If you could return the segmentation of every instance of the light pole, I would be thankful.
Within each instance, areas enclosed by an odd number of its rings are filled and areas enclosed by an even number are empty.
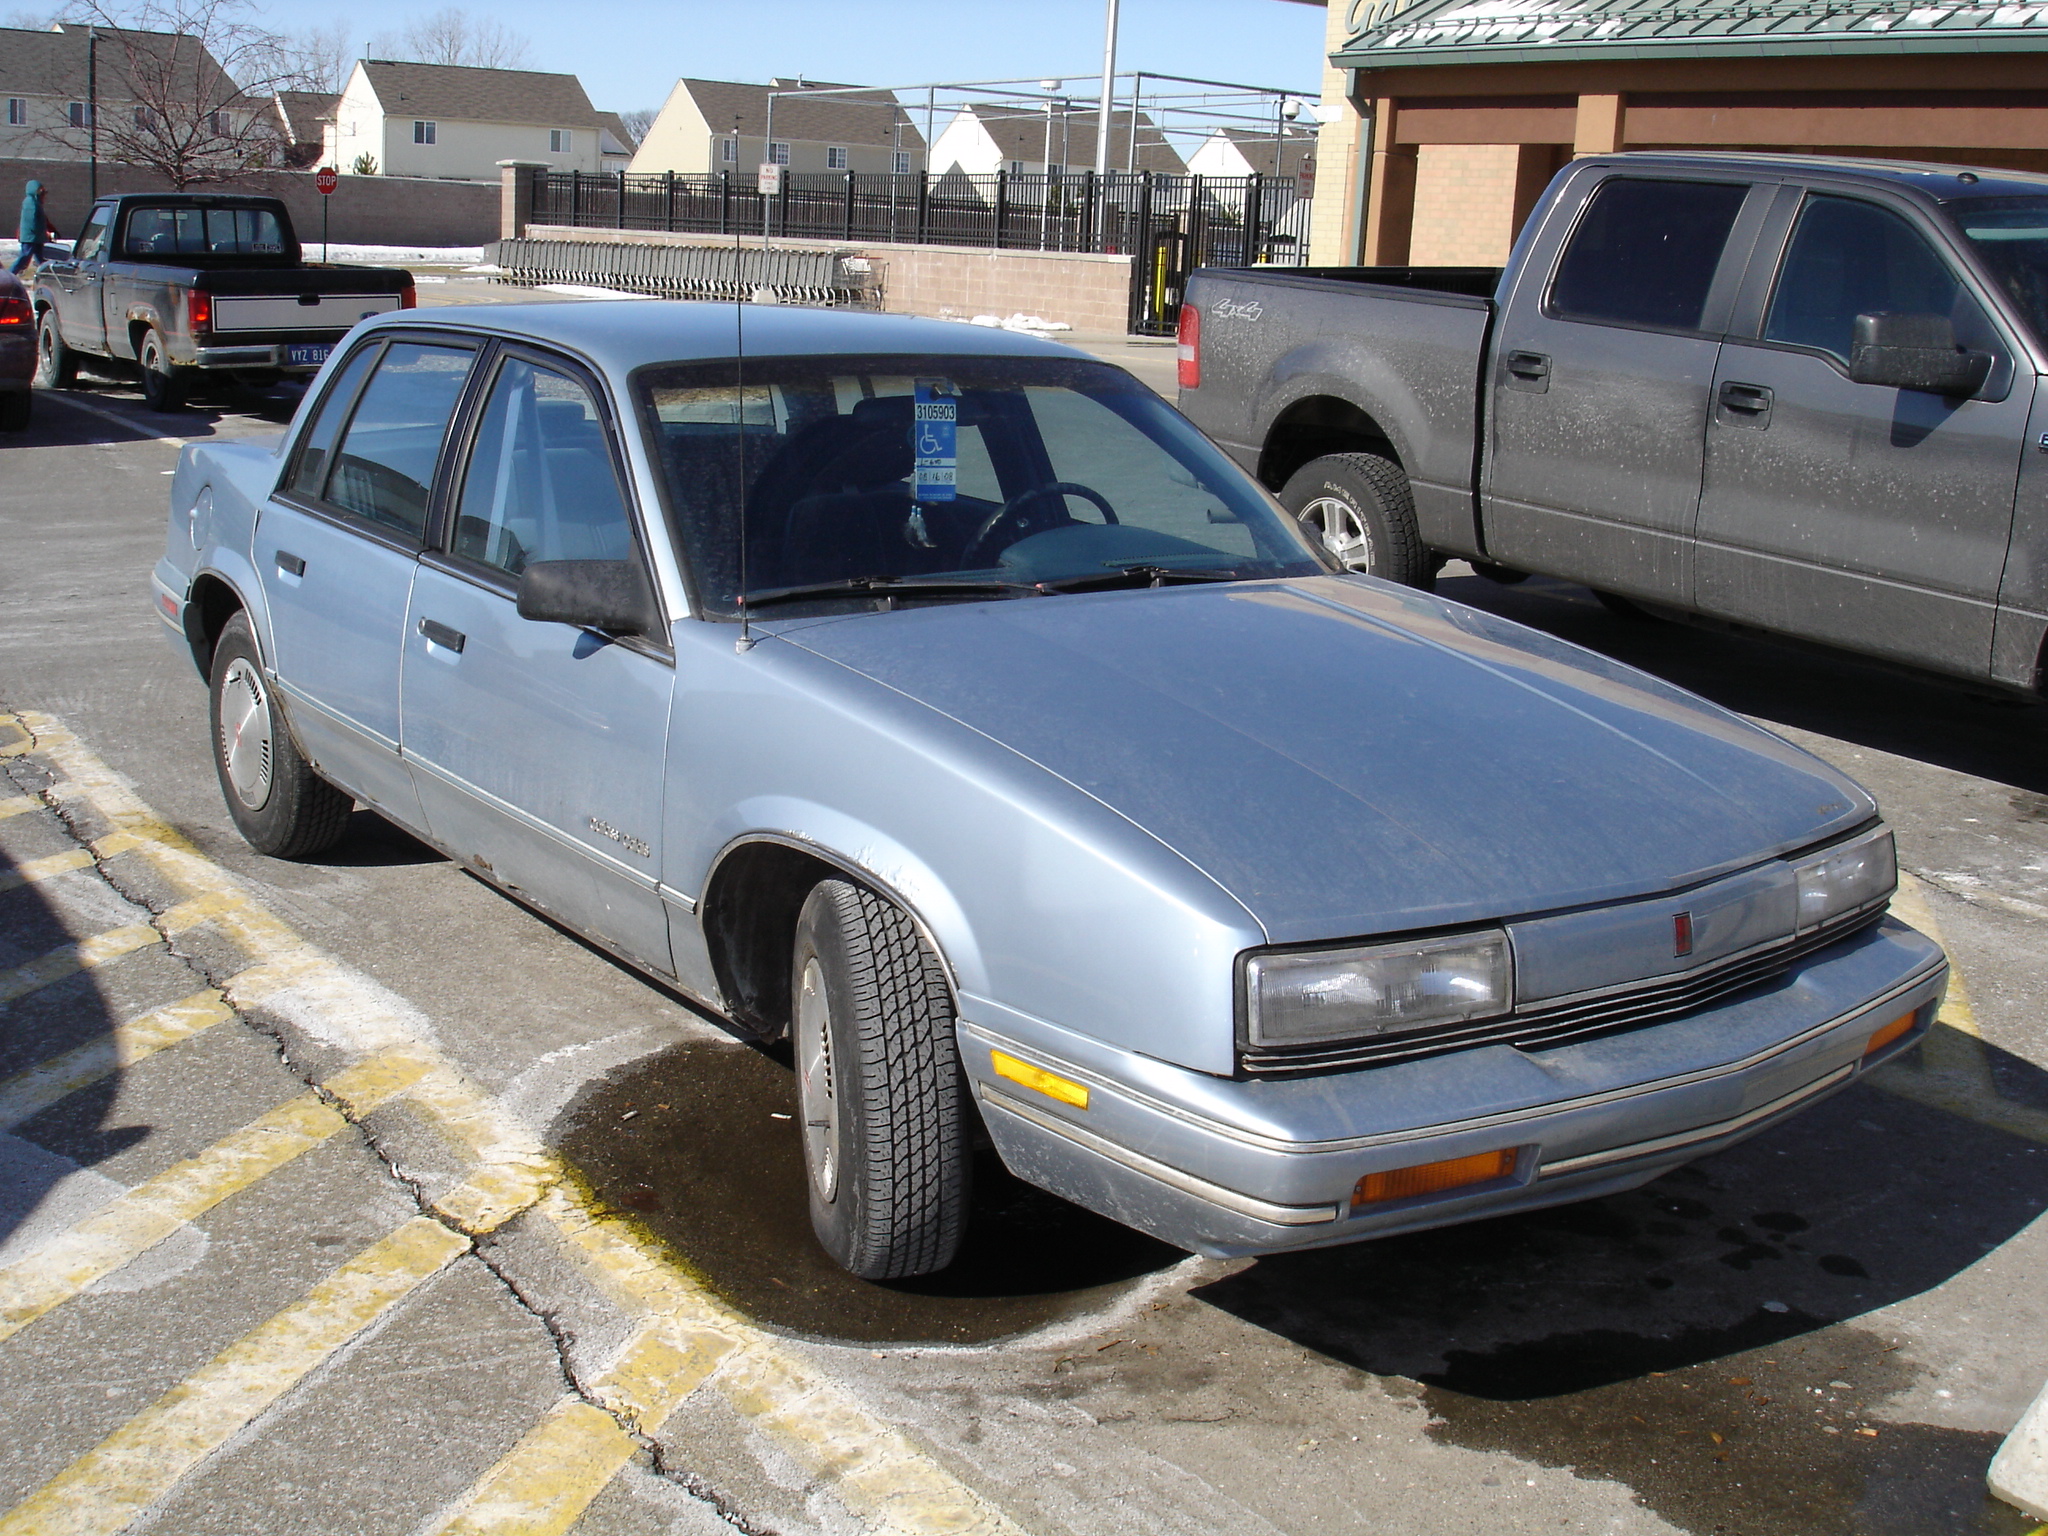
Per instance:
[[[1118,25],[1118,0],[1106,0],[1105,39],[1098,121],[1095,169],[1099,181],[1107,172],[1113,96]]]
[[[98,162],[96,53],[97,49],[97,26],[88,26],[88,101],[87,105],[89,144],[89,200],[96,201]]]
[[[1047,95],[1042,166],[1043,174],[1041,204],[1041,251],[1048,245],[1048,224],[1051,212],[1052,186],[1051,155],[1055,98]],[[1049,93],[1059,91],[1063,82],[1057,79],[1043,79],[1039,83],[1041,89]]]

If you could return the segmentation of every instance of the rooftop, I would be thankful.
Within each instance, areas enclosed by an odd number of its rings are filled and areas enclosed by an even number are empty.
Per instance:
[[[770,92],[802,91],[806,94],[777,94],[772,105],[775,139],[845,145],[891,146],[908,149],[922,148],[922,135],[889,92],[834,90],[823,83],[778,79],[771,85],[683,78],[676,88],[687,93],[711,132],[757,137],[766,132]]]
[[[576,75],[372,59],[358,63],[386,114],[397,116],[555,127],[598,127],[598,116]]]

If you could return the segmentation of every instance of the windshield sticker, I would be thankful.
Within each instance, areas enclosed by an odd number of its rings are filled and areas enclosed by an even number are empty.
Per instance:
[[[956,498],[957,460],[958,388],[951,380],[922,378],[916,380],[912,443],[914,458],[914,497],[921,502],[951,501]]]

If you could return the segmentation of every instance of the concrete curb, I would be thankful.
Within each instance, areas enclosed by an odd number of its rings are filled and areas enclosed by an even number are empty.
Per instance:
[[[1989,1466],[1987,1480],[1991,1493],[2038,1519],[2048,1520],[2048,1388],[2044,1388],[2020,1419]]]

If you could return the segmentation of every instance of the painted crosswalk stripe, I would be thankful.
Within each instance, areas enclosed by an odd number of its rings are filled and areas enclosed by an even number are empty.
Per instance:
[[[413,1218],[315,1286],[301,1301],[259,1325],[0,1519],[0,1536],[109,1536],[126,1528],[200,1463],[243,1430],[295,1384],[470,1247],[468,1238],[425,1216]]]
[[[8,1130],[88,1085],[235,1017],[218,992],[210,989],[149,1012],[0,1082],[0,1131]]]
[[[94,856],[86,849],[74,849],[22,862],[12,871],[0,875],[0,893],[53,878],[62,874],[94,866]]]
[[[43,804],[39,799],[27,796],[0,797],[0,821],[43,808]]]
[[[309,1093],[282,1104],[193,1158],[181,1162],[119,1196],[106,1207],[0,1271],[0,1341],[8,1337],[173,1234],[178,1229],[340,1131],[349,1122],[320,1096]],[[410,1062],[411,1073],[383,1058],[376,1058],[336,1075],[326,1086],[356,1107],[374,1107],[408,1084],[424,1068]]]
[[[161,942],[164,936],[147,923],[121,926],[68,944],[0,974],[0,1003],[10,1002],[76,974]]]

